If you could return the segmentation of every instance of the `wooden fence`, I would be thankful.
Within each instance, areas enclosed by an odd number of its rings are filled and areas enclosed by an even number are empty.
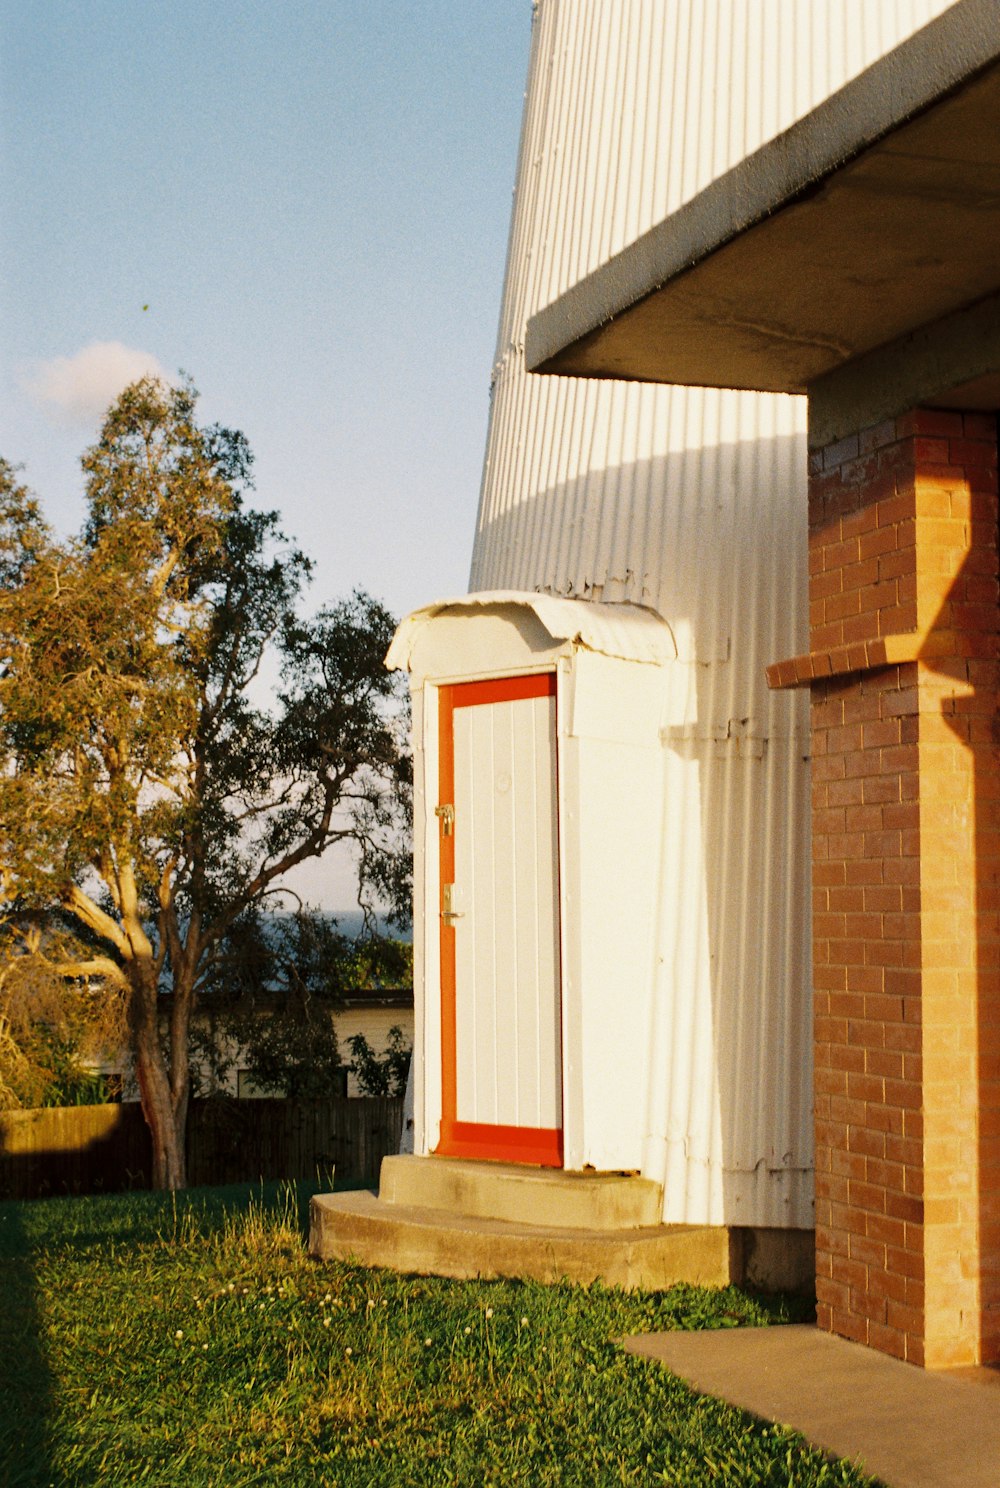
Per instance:
[[[319,1100],[209,1100],[192,1102],[187,1131],[188,1180],[191,1186],[277,1179],[323,1180],[334,1165],[340,1180],[376,1184],[382,1156],[398,1151],[402,1125],[401,1098],[369,1097]],[[21,1199],[73,1193],[110,1192],[149,1187],[151,1170],[149,1135],[138,1104],[42,1109],[0,1114],[0,1199]]]

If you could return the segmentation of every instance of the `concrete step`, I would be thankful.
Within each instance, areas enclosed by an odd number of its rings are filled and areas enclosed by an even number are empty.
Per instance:
[[[520,1223],[382,1201],[369,1191],[315,1196],[311,1204],[310,1253],[319,1259],[351,1261],[401,1272],[462,1278],[521,1277],[551,1284],[563,1279],[586,1284],[596,1281],[625,1288],[663,1289],[679,1281],[705,1285],[726,1285],[730,1280],[728,1231],[723,1227],[659,1225],[620,1231]]]
[[[422,1156],[404,1155],[383,1158],[378,1196],[386,1204],[434,1209],[467,1216],[542,1226],[618,1232],[659,1225],[662,1211],[662,1189],[656,1182],[632,1175],[607,1173],[575,1173],[490,1162]]]

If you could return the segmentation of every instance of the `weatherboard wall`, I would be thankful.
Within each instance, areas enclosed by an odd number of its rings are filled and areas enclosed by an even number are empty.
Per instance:
[[[609,917],[601,929],[609,948],[639,934],[652,991],[648,1025],[637,1040],[618,1040],[644,1106],[642,1171],[664,1183],[667,1220],[797,1226],[811,1224],[812,1174],[809,977],[808,714],[802,696],[767,691],[764,665],[807,649],[804,401],[771,396],[532,376],[523,371],[523,336],[527,318],[947,6],[935,0],[566,0],[541,0],[537,6],[470,588],[530,591],[654,607],[671,623],[679,655],[670,663],[659,761],[660,845],[646,866],[657,887],[652,923]],[[581,879],[600,870],[600,843],[580,841],[572,847]],[[621,1057],[610,1058],[608,1120],[613,1104]]]

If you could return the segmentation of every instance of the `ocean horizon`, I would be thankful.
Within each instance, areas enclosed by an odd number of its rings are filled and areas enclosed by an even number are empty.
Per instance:
[[[347,939],[355,940],[363,933],[365,926],[365,915],[357,906],[347,909],[321,909],[317,911],[335,922],[338,929]],[[389,924],[386,913],[378,912],[374,916],[376,927],[380,934],[408,943],[412,942],[412,927],[401,928]],[[288,917],[289,911],[270,911],[270,916],[275,919]]]

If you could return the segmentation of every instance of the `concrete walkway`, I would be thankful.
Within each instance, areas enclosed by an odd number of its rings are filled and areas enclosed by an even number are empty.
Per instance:
[[[847,1458],[891,1488],[997,1488],[1000,1483],[1000,1389],[1000,1373],[987,1369],[930,1373],[805,1325],[767,1328],[663,1333],[626,1338],[628,1352],[660,1361],[699,1392],[716,1396],[757,1416],[793,1428],[815,1446],[836,1457]]]

